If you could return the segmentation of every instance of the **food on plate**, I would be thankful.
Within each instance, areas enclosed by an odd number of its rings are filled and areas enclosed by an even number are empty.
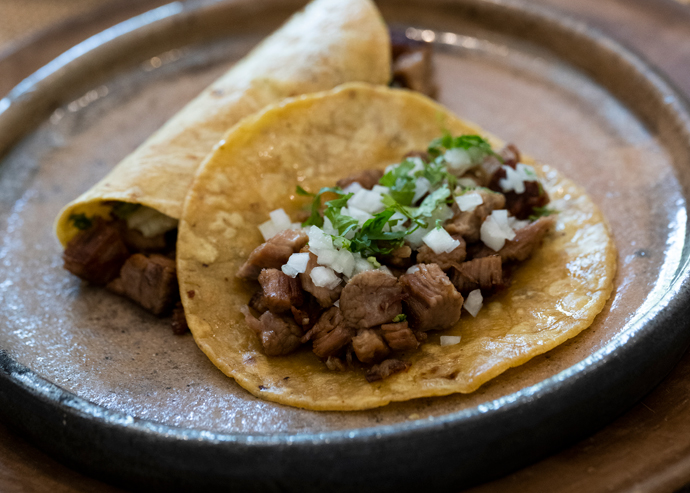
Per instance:
[[[178,297],[174,255],[177,227],[185,195],[199,165],[228,129],[242,118],[286,97],[328,89],[349,81],[361,81],[379,84],[389,83],[391,59],[389,34],[379,12],[370,0],[315,0],[257,47],[252,52],[188,104],[98,183],[63,209],[56,220],[56,234],[64,247],[64,265],[69,271],[90,282],[131,298],[155,314],[168,313]]]
[[[253,394],[272,401],[315,410],[366,409],[413,398],[471,392],[490,379],[564,342],[589,326],[610,295],[616,267],[615,247],[605,220],[586,192],[551,167],[540,165],[425,97],[410,91],[354,83],[325,92],[289,99],[247,118],[231,130],[199,170],[184,206],[178,241],[178,273],[187,321],[198,345],[217,367]]]

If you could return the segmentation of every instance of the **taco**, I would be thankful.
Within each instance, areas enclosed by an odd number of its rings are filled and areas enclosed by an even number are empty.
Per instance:
[[[554,169],[520,156],[518,151],[423,96],[405,90],[350,84],[325,92],[286,100],[240,122],[201,166],[185,203],[178,241],[178,271],[185,313],[196,343],[219,369],[257,397],[312,410],[347,410],[366,409],[415,398],[472,392],[491,378],[557,346],[588,327],[611,295],[617,255],[607,223],[586,192]]]
[[[315,0],[272,35],[186,106],[91,189],[63,208],[56,221],[57,237],[65,248],[65,267],[73,273],[95,284],[106,285],[115,292],[129,296],[156,314],[168,311],[177,291],[173,260],[176,230],[186,192],[199,165],[228,129],[242,118],[286,97],[329,89],[350,80],[384,84],[390,82],[391,52],[389,34],[379,13],[371,0]]]

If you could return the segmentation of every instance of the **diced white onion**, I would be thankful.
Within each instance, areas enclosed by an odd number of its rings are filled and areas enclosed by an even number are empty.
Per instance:
[[[332,224],[332,223],[328,217],[324,217],[324,223],[322,229],[324,233],[332,235],[338,235],[338,231],[336,230]]]
[[[415,190],[415,194],[412,201],[413,204],[420,200],[423,196],[427,194],[431,188],[431,185],[428,179],[424,177],[420,177],[416,179]]]
[[[390,269],[386,266],[384,265],[380,265],[382,266],[378,268],[378,270],[384,272],[389,275],[393,276],[393,274]]]
[[[513,230],[516,231],[526,226],[530,223],[528,220],[519,220],[516,218],[512,216],[511,215],[508,219],[508,223]]]
[[[315,286],[320,287],[325,287],[329,289],[334,289],[342,280],[337,276],[333,270],[327,267],[317,266],[312,269],[310,276]]]
[[[480,237],[482,242],[495,251],[500,250],[504,245],[506,240],[511,240],[515,237],[515,233],[508,223],[507,210],[496,210],[485,220],[480,229]]]
[[[339,299],[337,300],[333,303],[333,306],[339,307],[340,305],[340,301]]]
[[[353,275],[359,274],[358,273],[366,271],[373,270],[374,268],[370,262],[366,259],[362,257],[359,253],[354,254],[355,263],[355,267]]]
[[[478,183],[474,179],[467,177],[463,177],[465,178],[460,178],[457,180],[457,184],[461,187],[468,188],[474,188],[478,186]]]
[[[356,208],[371,214],[377,213],[383,210],[385,207],[383,203],[381,194],[370,190],[362,189],[355,193],[349,200],[347,204],[349,208]]]
[[[359,225],[362,226],[368,219],[372,219],[373,215],[355,207],[343,207],[340,214],[352,217],[357,220]]]
[[[423,237],[423,241],[427,246],[433,250],[435,254],[450,253],[458,247],[460,246],[460,241],[452,238],[446,230],[441,228],[433,228],[428,234]]]
[[[344,192],[349,193],[355,193],[363,189],[363,188],[359,182],[354,182],[349,185],[343,189]]]
[[[446,346],[459,344],[461,340],[461,336],[441,336],[440,339],[440,345],[442,346]]]
[[[280,208],[269,213],[271,219],[277,227],[282,228],[284,230],[289,229],[292,223],[290,218],[284,210],[284,209]]]
[[[297,274],[305,272],[309,261],[309,252],[303,253],[294,253],[289,257],[288,262],[281,267],[281,270],[287,275],[293,278],[296,277]]]
[[[350,277],[354,271],[355,265],[355,261],[352,253],[344,249],[339,249],[334,246],[331,236],[326,234],[319,227],[311,226],[308,231],[310,251],[317,256],[317,261],[321,266],[325,266],[335,271]]]
[[[460,175],[467,171],[473,166],[473,162],[469,153],[465,149],[455,148],[445,152],[444,157],[450,168],[456,173]]]
[[[475,210],[477,206],[481,205],[483,202],[483,198],[479,193],[475,192],[472,192],[461,195],[455,197],[455,201],[461,211],[466,212],[471,212]]]
[[[281,232],[290,229],[298,229],[302,226],[298,223],[292,223],[286,212],[282,208],[273,211],[269,213],[270,219],[258,226],[261,233],[265,240],[269,239]]]
[[[451,208],[444,204],[442,204],[434,210],[430,218],[423,218],[428,225],[427,228],[419,228],[409,235],[405,236],[405,241],[414,249],[418,249],[423,243],[423,239],[436,225],[436,221],[440,219],[443,222],[451,218],[454,214]]]
[[[129,229],[136,229],[142,233],[144,237],[150,238],[174,229],[178,226],[178,220],[164,214],[150,207],[142,206],[127,217],[127,224]]]
[[[372,191],[383,195],[384,194],[389,194],[390,192],[390,188],[384,186],[378,185],[374,185],[372,189]]]
[[[483,297],[479,289],[475,289],[469,293],[467,297],[464,302],[463,307],[475,318],[483,304]]]
[[[424,161],[419,157],[409,157],[411,158],[407,158],[407,160],[415,164],[411,170],[410,170],[408,174],[413,176],[416,172],[425,170]]]
[[[415,264],[408,268],[406,272],[408,274],[412,274],[418,271],[419,269],[419,264]]]
[[[506,173],[506,177],[500,180],[499,181],[499,185],[504,192],[514,191],[515,193],[520,194],[525,192],[526,188],[524,183],[528,181],[533,181],[537,180],[537,175],[532,167],[519,162],[515,169],[505,165],[502,166]]]
[[[394,231],[392,232],[405,231],[407,228],[403,225],[407,220],[406,216],[399,212],[395,212],[391,217],[384,227],[384,231]],[[396,225],[391,227],[389,223],[394,221],[397,220],[399,221],[395,224]]]

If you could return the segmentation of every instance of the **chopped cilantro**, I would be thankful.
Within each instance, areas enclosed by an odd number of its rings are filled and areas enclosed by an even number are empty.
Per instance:
[[[319,190],[318,194],[315,194],[308,192],[298,185],[295,190],[298,195],[305,196],[314,197],[311,208],[311,214],[309,218],[301,224],[304,226],[314,225],[318,227],[323,227],[323,218],[319,211],[321,207],[321,196],[325,193],[329,192],[338,194],[339,195],[348,195],[339,187],[325,187]],[[349,194],[350,197],[352,194]]]
[[[336,199],[326,202],[327,207],[323,215],[328,218],[333,226],[338,231],[338,235],[343,236],[358,225],[357,219],[346,215],[341,214],[341,209],[346,206],[348,200],[354,195],[353,192]]]
[[[427,196],[419,207],[413,210],[413,215],[418,218],[421,217],[431,217],[434,211],[452,195],[448,185],[444,184],[442,186]]]
[[[407,320],[407,316],[406,315],[401,313],[402,314],[397,315],[392,321],[394,323],[398,323],[403,322]]]
[[[552,209],[547,206],[541,207],[535,207],[532,209],[532,213],[528,218],[529,221],[535,221],[542,217],[543,217],[558,213],[558,210]]]
[[[371,256],[366,259],[373,267],[377,269],[381,267],[381,265],[374,256]]]
[[[113,206],[111,211],[113,215],[119,219],[126,219],[137,210],[140,208],[140,204],[129,203],[125,202],[116,202]]]
[[[489,155],[493,155],[497,157],[502,161],[499,155],[494,152],[489,142],[485,139],[477,135],[464,135],[453,137],[447,132],[441,137],[433,140],[428,147],[428,152],[432,158],[436,158],[440,156],[444,153],[444,149],[449,150],[455,148],[459,148],[467,150],[474,161],[478,161],[484,157]]]
[[[415,177],[410,173],[416,164],[409,160],[405,160],[382,177],[378,183],[389,188],[391,196],[399,203],[406,206],[411,204],[415,194],[416,184]]]
[[[404,237],[409,233],[406,231],[384,231],[383,228],[389,221],[391,217],[396,211],[392,208],[388,208],[366,221],[360,230],[356,232],[350,243],[350,251],[355,252],[359,252],[366,257],[379,254],[389,254],[396,248],[402,246]],[[379,241],[387,242],[380,245]]]
[[[77,229],[82,230],[89,229],[92,225],[92,220],[88,218],[85,214],[82,213],[78,214],[73,214],[69,216],[69,221],[71,221]]]

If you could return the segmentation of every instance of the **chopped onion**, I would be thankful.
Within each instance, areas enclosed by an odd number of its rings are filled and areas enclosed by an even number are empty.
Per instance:
[[[142,233],[144,237],[148,238],[162,234],[177,227],[178,225],[178,220],[164,214],[150,207],[141,206],[126,218],[128,228],[132,229],[136,229]]]
[[[457,179],[457,183],[460,187],[469,188],[474,188],[478,186],[478,183],[474,179],[467,177],[463,177],[465,178],[461,178]]]
[[[428,234],[424,236],[422,240],[427,246],[433,250],[435,254],[449,253],[451,252],[460,246],[460,241],[452,238],[446,230],[441,228],[433,228]]]
[[[464,308],[474,317],[476,317],[483,304],[483,297],[479,289],[475,289],[469,293],[463,305]]]
[[[506,239],[511,240],[515,237],[515,233],[508,223],[507,209],[493,211],[491,215],[485,220],[480,229],[480,237],[482,242],[495,251],[499,251],[504,245]]]
[[[308,251],[303,253],[294,253],[289,257],[288,262],[281,267],[281,271],[290,277],[294,278],[297,274],[306,272],[307,265],[309,261],[309,255]]]
[[[454,214],[451,208],[444,204],[442,204],[434,210],[430,218],[423,218],[428,225],[427,228],[419,228],[405,237],[405,241],[414,249],[418,249],[423,243],[423,239],[431,230],[435,228],[436,220],[440,220],[443,222],[453,217]]]
[[[424,161],[419,157],[414,156],[416,157],[411,157],[407,158],[408,161],[414,163],[414,167],[408,172],[409,175],[413,175],[418,171],[423,171],[425,168]]]
[[[461,175],[468,170],[473,167],[473,160],[467,150],[459,148],[455,148],[446,151],[444,155],[445,160],[448,164],[450,169],[456,174]]]
[[[526,189],[524,182],[537,180],[537,175],[532,167],[519,162],[515,169],[505,165],[502,166],[506,173],[506,177],[500,180],[499,181],[499,185],[504,192],[515,191],[515,193],[520,194],[524,193]]]
[[[389,194],[390,192],[390,188],[384,186],[378,185],[374,185],[372,189],[372,191],[383,195],[384,194]]]
[[[333,270],[328,267],[318,266],[313,268],[310,274],[310,276],[315,286],[320,287],[325,287],[329,289],[333,289],[340,284],[341,280],[335,273]]]
[[[273,211],[269,213],[270,219],[258,226],[261,233],[265,240],[269,239],[281,232],[290,229],[298,229],[302,226],[298,223],[292,223],[286,212],[282,208]]]
[[[427,178],[423,177],[419,177],[416,181],[415,188],[415,194],[412,200],[412,204],[414,204],[430,191],[431,187],[431,183]]]
[[[332,235],[338,235],[338,231],[336,230],[332,224],[332,223],[328,217],[324,217],[324,223],[322,229],[324,233]]]
[[[390,218],[388,223],[384,227],[384,231],[391,231],[395,232],[404,231],[408,228],[404,225],[407,220],[406,216],[400,212],[395,212]],[[397,220],[399,221],[395,225],[391,227],[390,223]]]
[[[368,213],[373,214],[377,213],[383,210],[385,207],[383,203],[381,194],[370,190],[362,189],[355,193],[348,201],[348,208],[356,208]]]
[[[311,226],[308,231],[310,251],[316,255],[318,263],[322,266],[326,266],[337,272],[342,273],[348,277],[352,275],[355,267],[355,261],[352,253],[344,249],[339,249],[333,245],[332,236],[325,234],[319,227]]]
[[[343,207],[340,214],[352,217],[357,220],[361,227],[368,219],[370,219],[374,216],[362,210],[355,207]]]
[[[346,193],[355,193],[363,189],[362,185],[358,182],[354,182],[349,185],[342,190]]]
[[[412,274],[418,271],[419,269],[419,264],[415,264],[408,268],[406,272],[408,274]]]
[[[483,204],[483,198],[479,193],[475,192],[467,193],[455,197],[455,201],[461,211],[466,212],[471,212],[475,210],[477,206]]]
[[[461,342],[461,336],[441,336],[440,339],[440,345],[443,346],[455,345]]]
[[[366,259],[362,257],[358,252],[354,256],[355,264],[355,268],[353,274],[354,275],[365,271],[374,270],[374,268],[370,262]]]
[[[393,274],[391,270],[386,266],[385,265],[381,265],[378,269],[378,270],[383,272],[389,275],[393,276]]]
[[[340,306],[340,301],[339,299],[337,300],[333,303],[333,306],[338,307]]]

